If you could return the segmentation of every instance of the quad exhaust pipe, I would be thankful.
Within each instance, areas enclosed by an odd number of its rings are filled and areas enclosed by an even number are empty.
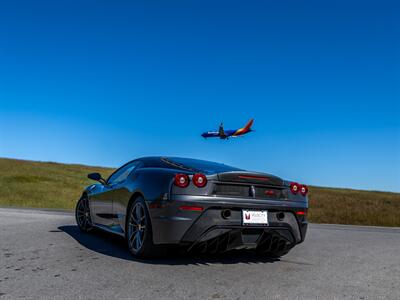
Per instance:
[[[281,221],[283,221],[285,217],[285,214],[282,212],[278,212],[280,213],[276,213],[278,214],[276,215],[278,220]]]
[[[221,212],[221,217],[224,219],[229,219],[231,216],[231,210],[229,209],[223,209]],[[276,215],[276,216],[279,221],[283,221],[285,217],[285,213],[283,212],[278,212]]]
[[[221,211],[221,215],[223,219],[227,219],[230,218],[231,214],[231,210],[229,209],[225,209]]]

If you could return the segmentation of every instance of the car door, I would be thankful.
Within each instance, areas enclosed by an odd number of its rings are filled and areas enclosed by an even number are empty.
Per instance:
[[[97,192],[90,197],[90,202],[92,213],[92,219],[94,223],[110,227],[114,225],[114,221],[115,217],[113,213],[113,203],[114,191],[119,188],[120,184],[125,181],[130,172],[134,169],[138,162],[134,161],[127,164],[118,169],[107,179],[106,184],[99,186]]]
[[[138,161],[129,166],[130,167],[125,170],[124,174],[120,177],[119,181],[115,185],[112,193],[114,221],[114,225],[113,229],[122,233],[125,231],[125,218],[127,206],[132,195],[131,187],[132,189],[131,181],[135,179],[130,175],[143,165],[140,161]]]

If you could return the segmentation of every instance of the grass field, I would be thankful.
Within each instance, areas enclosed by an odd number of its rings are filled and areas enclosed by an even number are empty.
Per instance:
[[[53,163],[51,162],[41,162],[6,159],[0,158],[0,206],[7,206],[47,208],[70,209],[74,209],[77,200],[80,196],[84,187],[94,182],[85,177],[89,172],[100,172],[104,177],[112,172],[112,169],[79,165]]]
[[[106,178],[114,169],[78,165],[28,161],[0,158],[0,206],[47,208],[74,209],[77,200],[81,194],[83,188],[93,182],[85,177],[89,172],[99,172]],[[310,187],[310,198],[309,221],[317,223],[329,223],[386,226],[400,226],[400,193],[395,193],[314,187]]]

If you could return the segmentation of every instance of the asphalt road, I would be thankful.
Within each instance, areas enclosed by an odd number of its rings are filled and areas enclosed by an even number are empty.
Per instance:
[[[120,299],[124,298],[137,299],[288,299],[400,299],[400,229],[311,224],[306,241],[280,260],[274,260],[258,257],[249,252],[237,252],[222,256],[198,257],[180,255],[153,261],[139,261],[132,258],[126,249],[123,239],[104,233],[82,234],[78,231],[72,214],[36,210],[0,209],[0,299],[28,298],[33,299]]]

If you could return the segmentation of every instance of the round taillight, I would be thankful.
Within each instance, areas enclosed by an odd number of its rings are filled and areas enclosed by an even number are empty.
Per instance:
[[[197,173],[193,175],[193,181],[194,185],[200,188],[205,187],[207,183],[207,179],[205,175]]]
[[[175,185],[180,187],[183,188],[187,187],[189,184],[189,177],[185,174],[176,174],[175,176],[174,183]]]
[[[306,196],[308,192],[308,187],[305,185],[301,185],[300,188],[300,193],[304,196]]]
[[[299,191],[300,187],[298,183],[292,182],[290,185],[290,189],[293,194],[297,194]]]

